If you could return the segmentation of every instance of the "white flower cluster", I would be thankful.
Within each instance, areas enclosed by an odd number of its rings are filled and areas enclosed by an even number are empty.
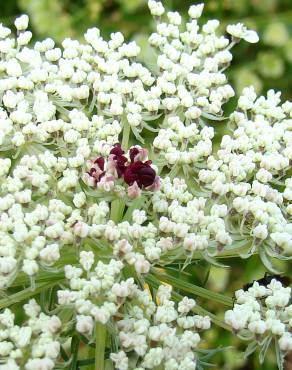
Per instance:
[[[48,316],[41,312],[41,308],[33,298],[28,303],[24,305],[24,309],[25,313],[28,318],[27,322],[21,326],[15,325],[15,315],[9,308],[0,313],[0,344],[1,370],[53,370],[59,357],[60,349],[59,334],[61,330],[62,323],[57,316]]]
[[[2,56],[0,66],[2,76],[0,87],[2,101],[0,143],[8,148],[12,146],[20,147],[29,142],[43,142],[51,141],[65,146],[64,151],[72,155],[71,163],[77,168],[88,156],[86,148],[89,140],[95,150],[99,151],[106,142],[112,144],[117,141],[117,136],[121,131],[121,120],[126,120],[136,134],[142,130],[144,123],[154,111],[159,110],[161,91],[156,87],[150,88],[156,80],[150,71],[135,59],[141,49],[135,42],[125,43],[123,35],[119,32],[112,34],[108,43],[100,35],[100,31],[96,28],[89,29],[85,35],[86,44],[67,38],[62,43],[62,49],[57,47],[52,39],[36,42],[33,48],[26,47],[32,34],[24,29],[18,31],[17,38],[12,37],[11,32],[8,28],[2,27],[0,37],[0,51]],[[150,96],[155,100],[155,104],[147,104]],[[86,117],[90,114],[91,118]]]
[[[161,103],[167,114],[180,111],[183,117],[183,121],[197,120],[200,116],[205,117],[222,114],[222,105],[234,95],[232,87],[227,83],[227,79],[223,71],[231,63],[232,55],[229,50],[233,45],[229,43],[228,38],[216,35],[219,25],[219,20],[211,20],[204,24],[201,32],[197,20],[201,15],[203,8],[203,4],[191,7],[189,11],[190,19],[185,25],[185,29],[181,30],[182,19],[177,12],[167,12],[165,22],[161,17],[164,12],[163,5],[159,2],[149,1],[150,12],[155,16],[159,15],[156,31],[150,36],[149,41],[159,52],[157,63],[160,73],[157,79],[157,87],[161,93]]]
[[[235,296],[236,300],[233,309],[225,312],[225,322],[230,325],[237,334],[244,336],[250,339],[255,338],[260,345],[265,337],[274,337],[279,342],[280,351],[287,352],[292,350],[292,334],[291,336],[292,319],[291,288],[283,286],[281,282],[276,279],[272,279],[270,283],[266,285],[256,282],[247,290],[240,290],[236,291]]]
[[[107,265],[99,260],[94,267],[94,254],[90,251],[81,251],[79,260],[81,267],[77,267],[69,265],[65,265],[65,275],[68,280],[69,288],[65,290],[58,290],[58,304],[73,307],[77,314],[76,319],[76,330],[81,333],[90,336],[94,327],[94,321],[105,324],[114,316],[116,315],[126,299],[133,296],[137,288],[132,277],[126,280],[121,280],[120,275],[123,268],[123,263],[112,259]]]
[[[195,370],[197,361],[195,351],[201,339],[199,332],[210,328],[210,321],[209,316],[191,315],[191,311],[196,304],[194,300],[185,297],[178,303],[177,307],[171,299],[171,287],[162,285],[159,288],[156,295],[157,304],[155,304],[148,292],[138,290],[135,296],[135,302],[121,320],[117,321],[116,325],[120,351],[116,353],[111,353],[111,358],[117,370],[129,370],[134,369],[139,370],[152,369],[159,366],[166,370]]]
[[[57,185],[52,182],[52,178],[44,170],[36,156],[25,155],[12,170],[11,175],[3,178],[0,189],[0,263],[1,289],[9,285],[21,270],[32,278],[38,273],[40,266],[44,268],[51,266],[61,258],[61,250],[64,245],[72,245],[87,237],[90,233],[94,236],[106,221],[109,211],[108,203],[102,201],[98,204],[89,205],[86,210],[82,208],[86,202],[86,195],[82,192],[76,193],[71,199],[75,207],[69,205],[67,199],[63,198],[65,202],[57,198],[50,198],[50,193],[58,194],[58,190],[53,187]],[[10,163],[7,160],[7,170]],[[71,176],[70,181],[74,180]]]
[[[201,129],[198,126],[194,121],[186,126],[178,116],[166,116],[165,123],[162,123],[161,128],[158,133],[153,142],[154,150],[160,153],[161,159],[156,161],[161,165],[167,165],[172,166],[179,165],[181,166],[188,165],[192,168],[196,168],[197,165],[205,161],[212,153],[212,139],[214,136],[214,128],[206,126]]]
[[[144,210],[134,210],[132,214],[132,221],[123,221],[115,223],[105,217],[102,224],[92,220],[92,224],[87,224],[89,237],[94,240],[98,240],[109,249],[117,260],[134,267],[137,273],[142,274],[148,273],[153,265],[172,261],[175,255],[192,256],[194,252],[201,252],[203,256],[213,255],[230,245],[232,241],[231,235],[226,231],[224,220],[228,208],[224,205],[212,205],[209,210],[206,206],[206,199],[197,197],[188,192],[186,182],[182,179],[176,178],[172,181],[167,177],[161,180],[161,189],[153,194],[150,200],[155,216],[156,222],[149,221],[149,213]],[[89,210],[98,209],[98,205],[93,205]]]
[[[2,149],[14,149],[16,162],[10,170],[10,159],[1,159],[1,172],[3,176],[0,201],[2,242],[3,246],[0,251],[0,271],[3,276],[1,287],[8,285],[20,268],[31,277],[39,271],[38,260],[50,265],[59,259],[61,245],[71,243],[78,238],[99,238],[104,231],[105,240],[112,242],[127,238],[136,242],[143,236],[145,242],[141,245],[151,263],[158,260],[162,251],[175,248],[168,239],[153,241],[154,235],[159,231],[150,222],[146,227],[137,223],[116,225],[89,221],[92,210],[84,211],[88,204],[88,194],[93,195],[81,186],[80,179],[85,173],[85,165],[94,154],[109,155],[114,143],[118,142],[120,133],[125,126],[130,125],[135,135],[146,125],[145,120],[159,110],[164,110],[165,119],[153,145],[164,153],[164,160],[171,165],[178,163],[194,165],[211,155],[213,128],[204,127],[201,131],[196,124],[191,122],[203,114],[220,114],[222,104],[233,94],[220,68],[232,59],[226,60],[222,56],[229,55],[227,39],[214,35],[219,22],[213,20],[204,26],[202,34],[198,33],[197,19],[204,8],[200,5],[190,8],[191,19],[184,34],[179,31],[180,19],[177,13],[168,13],[169,23],[158,23],[157,33],[151,36],[150,41],[158,37],[163,41],[159,48],[163,51],[157,60],[162,73],[156,80],[147,69],[135,61],[140,48],[134,43],[125,44],[121,33],[112,34],[109,42],[104,41],[97,28],[89,29],[85,35],[87,45],[67,38],[62,44],[63,49],[55,47],[53,40],[49,39],[36,43],[32,49],[28,47],[31,35],[26,29],[28,18],[24,16],[16,19],[17,37],[12,37],[10,30],[2,26],[0,45],[2,56],[0,67],[3,77],[0,84],[2,103],[0,115],[0,134]],[[138,272],[149,272],[149,263],[140,252],[126,257]],[[231,239],[224,230],[218,231],[221,221],[216,222],[215,239],[221,244],[230,244]],[[164,11],[162,4],[149,1],[152,14],[161,16]],[[183,114],[173,115],[179,106],[184,106]],[[113,182],[101,180],[102,184],[108,190]],[[67,210],[54,210],[56,202]],[[132,198],[138,195],[139,189],[134,188]],[[202,243],[205,249],[207,241],[204,235]],[[203,81],[209,81],[210,86],[204,86]],[[177,222],[178,218],[174,216],[171,222]],[[202,104],[208,97],[211,102]],[[188,232],[186,225],[181,232]],[[173,234],[179,238],[186,236]]]
[[[216,119],[222,117],[222,105],[235,95],[223,72],[229,65],[232,59],[231,49],[235,42],[230,43],[227,37],[216,35],[219,24],[219,20],[210,20],[202,28],[201,33],[198,23],[198,19],[201,15],[204,5],[200,4],[190,7],[189,12],[190,19],[182,33],[181,26],[182,20],[178,12],[168,12],[164,23],[161,18],[165,11],[161,2],[149,0],[148,4],[152,14],[158,20],[156,33],[152,34],[149,39],[150,44],[158,50],[159,54],[157,61],[159,72],[156,89],[161,90],[161,107],[165,112],[165,117],[157,136],[153,142],[154,148],[162,154],[162,165],[168,164],[172,166],[176,164],[185,165],[195,164],[212,154],[212,139],[214,135],[213,128],[198,129],[205,123],[201,118]],[[244,37],[248,33],[257,34],[253,31],[249,31],[242,25],[235,25],[228,31],[232,34],[232,28],[240,39],[240,37],[252,42],[251,37]],[[150,99],[148,104],[152,104]]]
[[[285,259],[292,254],[292,205],[292,182],[289,176],[292,158],[292,103],[280,104],[280,95],[271,90],[266,98],[257,96],[252,88],[245,89],[228,124],[233,133],[223,136],[219,150],[215,151],[212,145],[216,130],[207,125],[208,120],[223,120],[223,105],[235,94],[224,73],[233,58],[229,50],[241,39],[256,43],[258,35],[241,24],[227,26],[231,39],[218,35],[219,21],[211,20],[200,28],[198,22],[204,4],[191,6],[188,13],[190,17],[184,28],[178,12],[165,12],[162,2],[149,0],[148,5],[157,23],[156,32],[150,36],[149,42],[158,52],[156,68],[150,69],[136,61],[141,48],[134,42],[126,43],[121,32],[111,34],[109,41],[105,41],[96,27],[85,33],[85,43],[66,38],[60,48],[49,38],[29,46],[31,32],[27,31],[28,17],[24,15],[15,20],[17,35],[13,36],[10,29],[0,25],[0,147],[0,289],[6,289],[21,272],[30,277],[32,290],[42,268],[47,279],[64,266],[66,281],[59,285],[57,297],[60,308],[73,310],[77,333],[91,341],[99,325],[104,325],[115,341],[110,357],[117,370],[143,370],[157,368],[169,370],[192,370],[196,368],[197,358],[196,350],[200,340],[199,330],[210,328],[210,318],[191,314],[196,301],[185,297],[177,305],[171,298],[171,289],[167,286],[160,286],[154,300],[148,291],[140,289],[152,266],[175,262],[178,257],[187,262],[195,256],[213,262],[213,257],[223,249],[229,251],[241,239],[247,243],[251,253],[256,250]],[[57,316],[44,315],[34,299],[23,306],[29,319],[22,327],[14,324],[14,314],[7,308],[0,315],[0,368],[4,370],[50,370],[59,366],[61,320]],[[226,313],[225,320],[238,332],[247,331],[256,338],[275,335],[283,352],[291,349],[291,290],[274,280],[266,287],[256,283],[247,291],[237,291],[234,309]],[[153,149],[148,141],[142,148],[133,141],[145,141],[140,132],[145,129],[153,132]]]
[[[196,251],[206,251],[208,254],[207,248],[213,254],[221,250],[232,243],[232,238],[226,229],[224,219],[228,213],[228,209],[226,205],[213,204],[209,209],[206,205],[207,200],[202,197],[196,197],[189,193],[187,185],[183,179],[175,178],[172,182],[167,176],[161,183],[161,190],[153,195],[153,209],[158,215],[162,215],[159,219],[159,230],[164,237],[158,242],[160,246],[169,245],[168,249],[170,250],[178,247],[182,247],[182,252],[191,256]]]
[[[287,102],[280,106],[280,94],[270,90],[266,98],[262,97],[257,98],[253,88],[246,88],[239,99],[238,110],[231,115],[232,134],[223,136],[220,148],[213,156],[209,156],[206,169],[199,170],[199,182],[205,187],[208,195],[216,196],[219,202],[227,203],[229,207],[229,222],[233,224],[232,230],[246,238],[252,237],[257,244],[265,243],[272,253],[292,255],[292,226],[289,222],[291,193],[291,183],[290,179],[285,180],[286,187],[283,193],[276,189],[275,185],[284,183],[281,179],[291,167],[292,140],[291,131],[292,104]],[[234,221],[237,217],[241,226],[240,230],[234,228]]]
[[[2,203],[0,221],[1,238],[0,243],[0,271],[2,288],[9,285],[21,270],[32,278],[36,276],[40,267],[45,269],[60,260],[62,255],[70,251],[69,246],[73,244],[82,245],[82,240],[91,239],[92,248],[98,252],[96,245],[102,245],[110,251],[116,259],[134,267],[139,274],[148,273],[151,266],[173,258],[173,250],[182,255],[190,256],[196,251],[213,253],[231,244],[232,240],[225,228],[224,219],[228,210],[225,205],[214,205],[207,211],[205,199],[195,197],[187,191],[187,185],[183,179],[176,178],[172,181],[167,177],[161,181],[161,189],[154,194],[150,200],[154,211],[157,215],[158,223],[149,222],[149,214],[144,210],[134,210],[132,214],[132,222],[124,221],[116,223],[109,219],[109,213],[110,209],[108,203],[103,201],[96,203],[82,191],[77,193],[71,199],[74,207],[56,198],[48,199],[42,204],[37,204],[43,194],[32,188],[30,182],[19,181],[17,175],[28,171],[27,175],[30,179],[33,175],[33,169],[39,166],[35,156],[27,156],[22,158],[19,165],[14,168],[12,176],[6,178],[2,185],[3,192],[10,191],[0,199]],[[20,199],[19,193],[23,198],[26,193],[30,194],[29,198]],[[48,197],[48,187],[42,187]],[[33,189],[36,202],[31,199]],[[66,251],[62,252],[63,245],[67,245]],[[19,184],[19,188],[14,184]]]
[[[139,357],[139,369],[150,369],[161,364],[165,364],[165,369],[196,369],[196,359],[194,351],[200,341],[198,331],[210,328],[210,317],[197,315],[188,315],[195,305],[195,301],[186,297],[179,303],[177,308],[171,299],[171,288],[167,286],[161,286],[156,294],[157,306],[147,291],[141,291],[135,283],[133,277],[122,281],[121,276],[123,266],[122,262],[112,260],[107,264],[100,261],[95,265],[93,252],[81,251],[80,256],[80,264],[82,268],[66,265],[65,274],[69,282],[69,289],[58,291],[58,301],[60,305],[67,307],[73,307],[76,314],[76,330],[82,334],[90,337],[94,330],[95,322],[106,324],[111,323],[119,339],[120,352],[111,354],[111,358],[115,363],[116,368],[122,370],[131,369],[126,352],[134,351]],[[130,306],[126,303],[132,302]]]

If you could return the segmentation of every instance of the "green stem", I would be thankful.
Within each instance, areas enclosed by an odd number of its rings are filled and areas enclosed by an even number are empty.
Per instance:
[[[97,322],[95,328],[96,337],[95,358],[95,370],[104,370],[105,368],[105,352],[106,336],[107,332],[106,327],[104,324]]]
[[[18,292],[0,300],[0,309],[5,308],[14,304],[20,302],[38,294],[42,291],[50,287],[55,285],[57,283],[56,281],[36,284],[35,288],[33,291],[30,287]]]
[[[224,322],[214,314],[201,307],[197,305],[192,309],[192,312],[196,313],[196,314],[205,316],[209,316],[213,323],[222,328],[226,330],[227,330],[231,331],[231,327]],[[160,284],[160,281],[154,277],[150,275],[146,276],[146,281],[150,283],[152,287],[158,288]],[[172,292],[172,296],[175,301],[178,302],[182,300],[183,296],[178,293],[174,292]]]
[[[35,280],[36,284],[45,283],[52,283],[54,280],[57,285],[57,283],[65,278],[64,272],[56,273],[42,271],[41,270],[37,276],[36,274]],[[20,274],[13,282],[10,286],[10,288],[13,288],[21,286],[27,285],[29,281],[28,276],[24,274]],[[68,264],[70,263],[64,263],[65,264],[63,265]],[[73,262],[70,264],[74,264]]]
[[[213,323],[222,328],[226,330],[232,331],[230,326],[226,324],[214,314],[203,308],[197,305],[191,310],[195,313],[199,315],[205,316],[209,316]],[[178,301],[179,301],[183,298],[180,294],[173,292],[172,296]]]
[[[122,218],[125,206],[125,203],[123,199],[116,199],[111,202],[111,208],[110,219],[116,223],[116,224],[120,222]]]
[[[233,301],[231,297],[228,297],[218,293],[213,292],[209,290],[176,278],[164,273],[159,270],[155,269],[153,269],[154,273],[156,273],[155,276],[160,280],[167,283],[172,285],[179,289],[192,294],[221,303],[227,306],[233,307]]]
[[[126,119],[124,119],[122,120],[123,126],[123,130],[122,143],[121,145],[124,150],[128,150],[129,139],[130,135],[131,128],[129,124]]]
[[[230,249],[221,251],[215,256],[216,259],[233,258],[239,258],[241,253],[245,252],[249,247],[250,249],[250,245],[248,243],[242,246]],[[165,257],[163,261],[163,262],[168,263],[174,262],[173,261],[173,257],[177,254],[174,254],[178,252],[174,251],[173,253],[169,252]],[[191,259],[194,260],[201,260],[205,257],[202,257],[202,252],[198,251],[200,252],[194,252],[192,255]],[[186,259],[184,254],[182,254],[182,255],[175,258],[175,262],[184,262]],[[256,250],[253,254],[254,255],[258,254]]]
[[[70,365],[69,370],[75,370],[77,367],[78,356],[80,340],[79,340],[78,336],[74,335],[72,339],[71,346],[71,350],[72,356]]]

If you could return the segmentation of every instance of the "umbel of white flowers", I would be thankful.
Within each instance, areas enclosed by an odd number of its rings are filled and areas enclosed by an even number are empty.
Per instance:
[[[27,31],[28,17],[23,15],[15,20],[16,38],[6,26],[0,25],[0,147],[0,289],[5,290],[24,273],[31,281],[31,289],[43,270],[50,277],[64,270],[66,279],[57,293],[57,309],[70,308],[73,316],[71,325],[90,341],[94,337],[96,324],[108,326],[118,340],[117,350],[111,348],[111,361],[118,370],[144,370],[159,366],[169,370],[194,370],[198,360],[196,350],[200,340],[199,331],[210,328],[210,317],[193,314],[195,300],[185,297],[178,304],[172,300],[170,287],[161,286],[151,295],[140,284],[154,266],[160,267],[179,260],[186,264],[193,258],[204,258],[211,264],[220,253],[246,257],[257,252],[267,268],[274,269],[269,257],[287,259],[292,253],[292,233],[291,216],[292,182],[286,175],[292,164],[292,102],[280,103],[280,94],[270,90],[266,97],[257,97],[252,87],[245,89],[228,121],[229,134],[223,136],[218,151],[213,146],[215,131],[207,122],[225,120],[222,107],[235,94],[224,72],[232,60],[231,48],[242,39],[248,42],[258,42],[258,35],[241,24],[227,26],[230,38],[218,34],[219,21],[211,20],[199,27],[203,4],[191,6],[185,27],[178,12],[166,12],[161,2],[149,0],[148,5],[156,22],[156,30],[148,40],[157,52],[157,68],[151,69],[136,60],[141,48],[134,42],[127,43],[120,32],[112,33],[109,41],[104,40],[96,27],[85,33],[85,43],[66,38],[59,49],[49,37],[30,46],[31,32]],[[14,323],[13,307],[0,313],[0,342],[1,370],[50,370],[58,366],[60,348],[69,338],[63,338],[61,320],[56,316],[43,313],[33,299],[24,307],[29,319],[19,326]],[[238,293],[235,307],[224,317],[238,335],[248,331],[251,339],[275,337],[282,355],[292,349],[289,328],[291,291],[276,281],[264,288],[255,286],[247,292]],[[143,136],[146,130],[152,131],[153,142],[149,143]],[[124,278],[124,271],[132,271],[132,277]]]

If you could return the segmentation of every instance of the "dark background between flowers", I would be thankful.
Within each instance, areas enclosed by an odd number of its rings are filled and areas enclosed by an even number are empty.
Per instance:
[[[260,38],[259,44],[249,44],[242,42],[233,50],[234,60],[229,72],[229,78],[238,95],[244,86],[254,85],[258,93],[264,93],[270,88],[280,90],[284,99],[291,99],[292,95],[292,0],[206,0],[202,20],[216,18],[220,20],[222,31],[226,24],[239,21],[258,31]],[[147,64],[151,66],[154,62],[155,55],[147,44],[147,37],[153,29],[153,22],[147,8],[147,0],[0,0],[0,22],[12,27],[14,18],[23,12],[30,16],[31,23],[30,27],[36,40],[51,36],[59,44],[64,37],[76,38],[82,40],[82,36],[88,27],[96,26],[100,28],[102,35],[106,38],[112,31],[122,31],[127,39],[134,39],[144,48],[140,58]],[[179,277],[188,281],[200,284],[205,283],[211,290],[230,294],[246,283],[264,275],[264,269],[256,256],[247,260],[233,259],[225,261],[232,268],[224,269],[211,267],[208,276],[201,276],[206,274],[206,267],[205,262],[189,266],[187,274]],[[267,359],[264,365],[260,366],[255,356],[245,361],[242,354],[246,344],[240,342],[234,337],[214,326],[205,336],[205,344],[213,348],[220,346],[234,345],[234,349],[222,352],[215,357],[213,362],[218,364],[215,369],[230,370],[237,369],[246,370],[259,369],[272,370],[276,368],[272,353],[268,353]],[[189,0],[163,0],[166,8],[179,11],[183,16],[187,16],[187,10],[190,5],[197,2]],[[224,132],[224,125],[216,128],[217,143]],[[226,106],[226,112],[231,111],[236,103],[236,97]],[[292,365],[288,359],[286,369],[292,369]]]

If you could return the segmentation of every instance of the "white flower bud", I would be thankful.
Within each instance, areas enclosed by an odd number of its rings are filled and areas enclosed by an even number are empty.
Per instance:
[[[135,269],[137,272],[142,274],[147,273],[150,271],[150,263],[146,260],[144,256],[141,255],[137,257],[135,263]]]
[[[73,200],[74,205],[78,208],[81,208],[86,202],[86,194],[84,192],[80,192],[76,194],[75,193]]]
[[[291,333],[286,332],[280,337],[279,342],[279,346],[282,351],[288,352],[292,350],[292,337]]]
[[[263,240],[267,238],[268,234],[268,230],[266,225],[260,224],[253,229],[253,236],[257,239]]]
[[[196,19],[200,17],[202,13],[204,6],[204,5],[202,2],[201,4],[193,5],[189,8],[188,13],[191,18]]]
[[[24,14],[17,18],[16,19],[14,23],[16,28],[18,31],[22,31],[26,29],[27,29],[29,21],[29,17],[28,16]]]
[[[51,264],[55,262],[60,259],[59,245],[57,244],[50,244],[40,251],[40,256],[41,260],[48,264]]]
[[[73,230],[75,235],[80,237],[81,238],[86,238],[89,233],[90,229],[88,225],[86,223],[79,221],[74,225]]]
[[[163,15],[165,10],[161,2],[159,1],[153,0],[149,0],[148,2],[148,6],[150,11],[153,16],[157,16],[159,17]]]
[[[22,269],[24,273],[30,276],[32,276],[34,275],[38,272],[39,268],[37,262],[33,260],[26,260],[26,258],[23,262],[23,264]]]
[[[267,327],[265,321],[261,320],[257,320],[250,323],[249,322],[248,328],[251,332],[255,334],[262,335],[267,329]]]
[[[85,252],[87,251],[81,251],[80,254],[80,260],[79,258],[80,263],[85,271],[89,271],[91,268],[94,262],[94,253],[91,251]]]
[[[94,322],[91,316],[79,315],[77,315],[76,318],[77,323],[76,324],[76,329],[79,333],[87,335],[91,335],[94,326]]]

